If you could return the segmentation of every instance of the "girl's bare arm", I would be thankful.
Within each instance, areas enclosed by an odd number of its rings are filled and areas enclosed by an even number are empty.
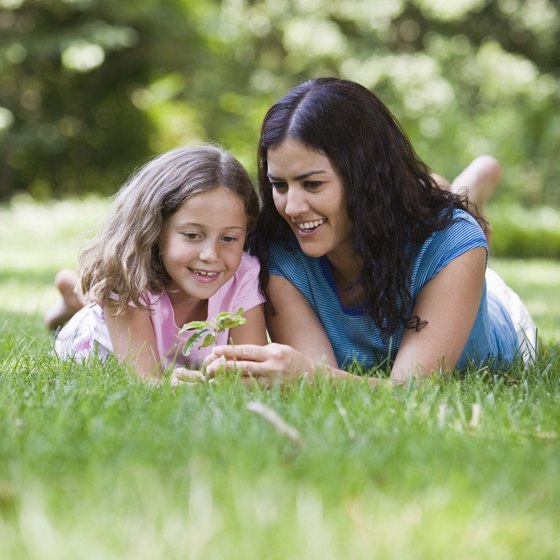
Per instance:
[[[162,368],[159,358],[155,334],[148,312],[134,307],[128,307],[124,314],[116,315],[116,306],[109,304],[105,306],[105,319],[113,347],[113,353],[119,362],[130,364],[141,378],[145,379],[152,378],[160,378],[162,374]]]

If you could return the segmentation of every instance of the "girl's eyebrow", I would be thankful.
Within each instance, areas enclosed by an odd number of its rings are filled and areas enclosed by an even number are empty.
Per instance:
[[[312,170],[314,171],[307,172],[297,176],[293,178],[298,181],[301,180],[305,179],[313,175],[318,174],[323,174],[327,172],[324,170]],[[270,173],[267,173],[267,177],[271,180],[282,180],[282,177],[279,177],[274,175]]]
[[[177,227],[181,228],[190,227],[196,227],[201,228],[203,229],[207,227],[207,224],[202,224],[194,222],[179,222],[178,224],[177,222]],[[228,226],[223,226],[222,228],[223,230],[227,230],[238,229],[243,230],[246,228],[245,227],[238,225],[232,225]]]

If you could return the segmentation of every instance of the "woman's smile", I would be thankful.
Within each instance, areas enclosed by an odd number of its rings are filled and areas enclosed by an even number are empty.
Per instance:
[[[322,225],[326,222],[326,218],[322,218],[314,221],[298,222],[294,222],[298,230],[302,234],[309,234],[313,233]]]

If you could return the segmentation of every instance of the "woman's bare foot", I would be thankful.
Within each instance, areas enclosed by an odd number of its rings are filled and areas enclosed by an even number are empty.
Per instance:
[[[486,220],[485,209],[486,204],[493,194],[502,176],[502,169],[500,164],[493,156],[487,155],[483,155],[476,158],[454,179],[449,188],[452,192],[468,196],[468,201],[476,207],[477,211],[484,220]],[[483,228],[489,243],[491,239],[492,229],[490,225],[487,221]]]
[[[498,161],[493,157],[489,155],[483,155],[474,159],[452,182],[450,188],[451,191],[459,194],[466,194],[470,202],[476,204],[480,212],[482,212],[486,203],[492,196],[502,176],[502,168]]]
[[[54,283],[61,295],[59,299],[47,312],[44,317],[45,324],[49,329],[54,330],[65,323],[78,311],[86,304],[86,299],[77,293],[77,289],[79,285],[79,278],[75,271],[68,269],[63,269],[58,272],[55,277]]]

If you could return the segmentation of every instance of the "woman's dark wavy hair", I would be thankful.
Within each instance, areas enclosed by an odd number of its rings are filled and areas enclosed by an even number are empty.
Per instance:
[[[288,225],[275,208],[271,186],[267,176],[267,152],[289,137],[327,156],[342,178],[347,198],[348,213],[353,222],[352,239],[354,252],[363,258],[363,268],[357,282],[365,293],[365,308],[376,324],[386,335],[392,334],[403,322],[408,328],[420,328],[426,323],[411,315],[411,297],[407,288],[411,262],[416,250],[430,234],[445,227],[453,220],[452,213],[455,208],[467,209],[466,200],[437,186],[427,165],[419,159],[402,129],[387,107],[368,89],[354,82],[333,78],[318,78],[297,86],[270,108],[263,121],[258,149],[258,178],[262,207],[255,234],[252,240],[254,250],[261,262],[260,290],[268,296],[268,245],[271,240],[286,240],[293,235]]]

